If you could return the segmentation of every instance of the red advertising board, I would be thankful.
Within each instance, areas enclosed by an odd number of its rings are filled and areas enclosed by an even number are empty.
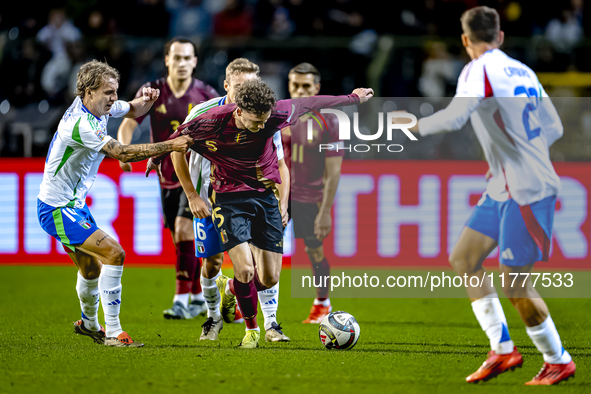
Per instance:
[[[448,256],[459,233],[485,188],[486,163],[466,161],[345,161],[333,212],[333,230],[324,243],[324,251],[330,261],[342,266],[447,266]],[[122,173],[117,161],[106,158],[100,168],[99,175],[86,200],[100,227],[119,240],[126,252],[126,264],[174,264],[175,254],[169,231],[163,228],[160,210],[160,198],[157,180],[153,174],[147,180],[143,175],[144,164],[136,164],[132,173]],[[42,178],[44,159],[0,159],[0,262],[5,263],[50,263],[69,262],[61,247],[39,227],[36,212],[36,198]],[[558,197],[550,262],[544,265],[549,268],[591,269],[591,222],[589,218],[589,197],[591,190],[591,163],[554,163],[562,182],[562,190]],[[303,245],[298,241],[294,251],[299,257],[303,252]],[[486,264],[496,264],[496,251]],[[288,245],[286,255],[292,253]]]

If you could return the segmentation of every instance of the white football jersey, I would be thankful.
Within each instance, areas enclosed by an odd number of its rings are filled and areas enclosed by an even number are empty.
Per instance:
[[[84,206],[86,196],[96,177],[100,164],[105,156],[100,151],[107,142],[113,138],[107,135],[108,116],[122,117],[130,111],[130,104],[124,101],[117,101],[111,106],[110,114],[96,118],[83,104],[81,98],[77,97],[65,113],[60,122],[52,140],[47,155],[43,179],[38,197],[43,202],[53,207],[72,206],[80,209]]]
[[[193,184],[202,199],[207,202],[208,200],[208,190],[210,182],[210,170],[211,162],[200,155],[192,149],[189,160],[189,168]],[[183,123],[185,123],[206,112],[209,109],[226,104],[227,96],[211,99],[192,108],[189,114],[186,118]],[[278,161],[284,159],[284,153],[280,130],[274,134],[273,139],[277,152]]]
[[[419,121],[419,133],[423,135],[460,129],[469,118],[483,150],[493,176],[488,183],[487,194],[496,201],[504,201],[508,198],[512,198],[520,205],[526,205],[556,194],[560,191],[560,180],[553,167],[549,155],[549,146],[563,134],[563,128],[560,119],[550,99],[540,84],[534,72],[524,64],[511,58],[499,49],[495,49],[486,52],[466,65],[459,77],[455,97],[447,108]]]

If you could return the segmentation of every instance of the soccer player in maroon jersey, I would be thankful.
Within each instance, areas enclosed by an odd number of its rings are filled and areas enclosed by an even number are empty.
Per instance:
[[[124,144],[129,144],[136,127],[150,114],[151,142],[166,141],[175,131],[195,105],[219,96],[214,88],[192,77],[193,72],[197,64],[196,50],[193,43],[183,38],[175,38],[166,43],[164,50],[168,76],[145,84],[136,94],[141,94],[142,88],[149,87],[161,90],[160,96],[148,113],[136,119],[125,119],[119,128],[118,139]],[[200,283],[200,265],[195,253],[193,238],[192,214],[169,157],[162,162],[160,182],[162,207],[165,227],[170,229],[176,250],[176,289],[172,308],[164,311],[164,317],[168,319],[190,319],[206,311],[205,303]],[[124,171],[131,171],[131,165],[127,163],[119,163]]]
[[[291,178],[290,214],[296,213],[292,216],[295,236],[304,240],[306,252],[312,264],[313,272],[316,277],[324,277],[330,274],[329,264],[323,253],[322,241],[330,233],[332,224],[330,213],[339,181],[344,150],[333,149],[319,153],[319,144],[330,144],[335,147],[343,144],[339,139],[337,118],[330,114],[322,115],[324,121],[318,123],[313,120],[313,140],[308,139],[307,126],[310,115],[306,114],[299,118],[290,126],[281,130],[286,161],[290,166]],[[320,73],[311,63],[301,63],[290,70],[288,90],[292,99],[317,95],[320,90]],[[328,293],[328,287],[319,287],[309,315],[303,323],[318,324],[332,309]]]
[[[372,89],[356,89],[349,96],[322,96],[276,101],[274,92],[261,80],[251,80],[243,83],[237,90],[234,103],[212,109],[185,124],[171,136],[190,135],[196,142],[191,148],[212,162],[211,174],[213,217],[224,249],[228,251],[234,267],[234,279],[227,283],[228,291],[235,294],[245,319],[246,334],[240,346],[244,348],[257,348],[261,333],[256,320],[258,299],[257,288],[273,287],[278,281],[281,269],[283,246],[283,228],[276,183],[281,183],[275,149],[272,139],[274,133],[288,126],[306,112],[328,107],[347,105],[368,101],[373,95]],[[197,208],[200,200],[188,200],[195,217],[206,217],[209,213]],[[146,175],[162,161],[162,157],[149,161]],[[257,273],[253,263],[251,244],[257,256]]]

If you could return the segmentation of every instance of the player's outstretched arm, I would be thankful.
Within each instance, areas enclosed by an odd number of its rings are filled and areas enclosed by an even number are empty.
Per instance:
[[[123,117],[134,119],[139,117],[147,113],[153,104],[158,98],[160,93],[159,89],[155,89],[148,87],[144,87],[142,90],[142,96],[135,99],[129,102],[130,106],[130,111]]]
[[[211,215],[209,211],[207,203],[199,196],[192,182],[189,167],[185,156],[186,155],[180,152],[173,152],[171,155],[171,160],[176,174],[187,197],[191,211],[194,217],[201,219]]]
[[[100,152],[109,157],[114,158],[124,163],[140,161],[172,151],[186,152],[194,143],[193,139],[189,136],[182,136],[175,139],[157,143],[129,145],[122,145],[119,141],[112,139],[104,145]]]
[[[133,134],[135,130],[138,126],[138,123],[134,120],[136,119],[124,118],[118,130],[117,140],[124,145],[128,145],[131,144]],[[125,163],[120,161],[119,164],[123,171],[129,172],[133,169],[130,163]]]

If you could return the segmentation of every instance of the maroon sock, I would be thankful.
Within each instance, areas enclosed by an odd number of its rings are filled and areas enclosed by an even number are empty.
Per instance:
[[[193,277],[191,292],[193,294],[198,294],[202,292],[202,289],[200,281],[201,271],[201,259],[195,256],[194,257],[196,261],[195,265],[196,267]]]
[[[194,245],[193,241],[181,241],[176,246],[176,253],[177,257],[176,264],[176,271],[177,285],[176,294],[185,294],[190,292],[193,284],[192,280],[195,274],[197,259],[195,255]]]
[[[324,277],[330,275],[330,270],[329,263],[325,257],[321,262],[317,263],[312,262],[312,268],[316,283],[324,283]],[[329,289],[328,286],[317,287],[317,298],[321,300],[328,298]]]
[[[253,280],[247,283],[242,283],[234,277],[233,282],[234,289],[239,307],[245,319],[246,326],[250,329],[258,327],[256,318],[258,310],[258,294]]]

